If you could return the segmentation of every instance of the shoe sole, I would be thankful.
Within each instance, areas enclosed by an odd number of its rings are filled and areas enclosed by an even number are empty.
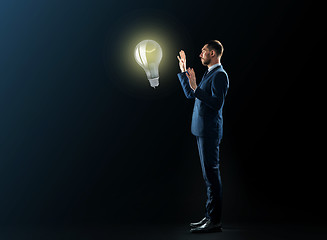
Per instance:
[[[199,224],[197,225],[190,225],[191,228],[195,228],[200,226],[204,224]]]
[[[194,231],[194,229],[191,229],[190,232],[193,233],[211,233],[218,232],[222,232],[223,229],[221,228],[215,228],[208,230],[204,230]]]

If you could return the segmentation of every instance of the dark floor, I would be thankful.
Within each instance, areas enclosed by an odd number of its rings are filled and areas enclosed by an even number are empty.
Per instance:
[[[99,240],[103,239],[122,240],[128,239],[135,240],[191,240],[195,239],[199,240],[212,240],[216,239],[227,240],[281,240],[285,239],[308,240],[327,240],[327,230],[325,226],[311,225],[279,224],[280,225],[264,224],[255,224],[225,225],[222,233],[196,234],[190,234],[187,224],[182,225],[133,225],[121,226],[105,225],[93,227],[43,227],[1,227],[0,234],[0,240],[6,240],[45,239],[49,240],[56,239],[65,240],[78,239],[82,240],[86,239]]]

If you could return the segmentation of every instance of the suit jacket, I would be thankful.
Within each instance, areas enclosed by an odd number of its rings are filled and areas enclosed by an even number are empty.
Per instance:
[[[178,76],[186,97],[189,99],[195,99],[195,100],[192,118],[191,131],[193,135],[201,137],[216,137],[221,140],[223,133],[223,118],[222,113],[224,102],[229,86],[229,80],[227,74],[221,65],[216,67],[209,72],[207,71],[198,85],[197,89],[194,92],[190,87],[188,78],[185,72],[183,73],[179,73]]]

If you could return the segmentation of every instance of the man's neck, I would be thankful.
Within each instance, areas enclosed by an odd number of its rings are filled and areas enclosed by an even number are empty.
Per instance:
[[[208,68],[216,64],[220,64],[220,59],[215,59],[217,60],[212,60],[209,65],[207,65]]]

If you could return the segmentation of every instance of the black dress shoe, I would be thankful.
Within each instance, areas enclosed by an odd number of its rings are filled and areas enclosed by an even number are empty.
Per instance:
[[[200,226],[207,222],[208,220],[205,216],[201,221],[194,223],[190,223],[190,227],[193,228]]]
[[[222,232],[222,229],[221,224],[217,223],[214,223],[209,220],[204,223],[204,224],[190,230],[191,233],[203,233],[218,232]]]

